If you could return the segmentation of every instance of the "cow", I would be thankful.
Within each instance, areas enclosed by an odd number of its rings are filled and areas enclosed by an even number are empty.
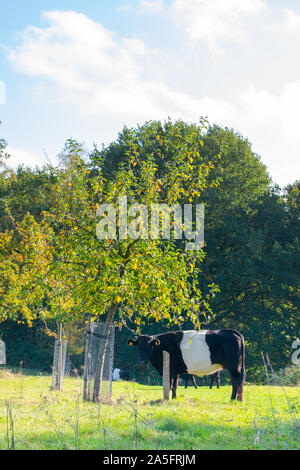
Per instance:
[[[139,361],[141,365],[146,365],[150,362],[154,366],[161,376],[163,371],[163,351],[167,351],[170,355],[170,384],[172,392],[172,398],[176,398],[176,392],[180,374],[191,374],[199,376],[209,375],[226,368],[230,374],[232,386],[231,400],[239,399],[241,402],[243,398],[243,387],[245,380],[245,345],[243,335],[237,331],[232,329],[219,329],[221,330],[180,331],[168,332],[152,336],[146,335],[142,335],[128,340],[128,345],[133,346],[137,346]]]

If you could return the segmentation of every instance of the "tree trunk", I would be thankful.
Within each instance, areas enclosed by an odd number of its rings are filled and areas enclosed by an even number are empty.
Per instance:
[[[85,358],[84,366],[83,393],[83,400],[86,401],[90,401],[90,392],[88,384],[89,382],[89,373],[90,359],[91,335],[91,316],[89,316],[88,323],[86,331],[86,337]]]
[[[105,357],[108,341],[109,331],[111,326],[113,322],[115,312],[118,304],[114,302],[110,307],[107,316],[107,318],[104,324],[103,331],[103,341],[101,341],[97,361],[97,367],[95,372],[94,385],[93,398],[93,402],[98,403],[100,402],[100,398],[101,388],[103,373]]]

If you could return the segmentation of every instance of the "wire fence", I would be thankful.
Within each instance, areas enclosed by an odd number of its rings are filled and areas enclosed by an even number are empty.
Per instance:
[[[83,398],[87,401],[91,401],[94,387],[95,373],[100,361],[100,353],[101,343],[107,339],[103,334],[104,323],[89,322],[86,334],[86,341],[84,375],[84,387]],[[112,395],[112,376],[114,356],[115,328],[112,324],[108,333],[108,341],[105,356],[102,380],[101,383],[100,393],[101,401],[110,400]]]
[[[6,349],[5,344],[4,342],[0,340],[0,365],[5,365],[6,363]]]
[[[67,345],[67,340],[56,340],[55,343],[53,361],[52,373],[52,377],[51,390],[62,390],[65,372],[66,359]]]

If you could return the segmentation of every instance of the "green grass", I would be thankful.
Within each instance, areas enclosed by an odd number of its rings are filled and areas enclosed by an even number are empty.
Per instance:
[[[64,392],[52,392],[49,388],[52,379],[48,376],[19,375],[0,372],[0,449],[14,448],[19,449],[162,449],[295,449],[300,448],[300,387],[274,387],[245,385],[244,402],[230,402],[231,387],[225,386],[219,390],[206,387],[184,389],[179,387],[178,398],[169,402],[162,402],[162,387],[120,382],[113,384],[113,404],[82,403],[82,383],[80,379],[74,378],[65,379]]]

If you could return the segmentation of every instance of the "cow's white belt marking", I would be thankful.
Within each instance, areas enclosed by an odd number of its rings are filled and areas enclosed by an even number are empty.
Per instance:
[[[206,342],[205,337],[207,330],[195,331],[192,330],[188,331],[184,331],[182,340],[180,346],[183,358],[188,370],[188,373],[195,375],[201,376],[205,375],[209,375],[219,370],[223,369],[222,365],[218,364],[212,364],[211,359],[209,346]]]

